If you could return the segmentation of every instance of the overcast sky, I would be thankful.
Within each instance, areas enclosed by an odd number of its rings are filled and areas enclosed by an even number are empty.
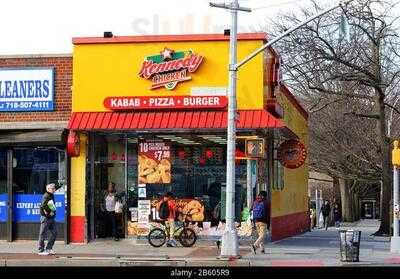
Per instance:
[[[216,33],[223,32],[224,27],[229,23],[229,14],[224,10],[209,7],[209,0],[78,0],[1,0],[0,32],[1,36],[0,55],[15,54],[68,53],[72,51],[71,38],[79,36],[102,36],[104,31],[111,31],[116,35],[182,34],[187,33]],[[239,24],[241,31],[254,31],[280,11],[289,9],[295,11],[299,5],[307,5],[310,0],[242,0],[240,5],[254,9],[252,13],[240,13]],[[338,0],[318,0],[322,3],[334,3]]]

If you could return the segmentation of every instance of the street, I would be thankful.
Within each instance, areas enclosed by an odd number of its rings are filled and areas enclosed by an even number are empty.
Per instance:
[[[0,242],[0,266],[125,266],[175,266],[179,267],[188,266],[266,266],[274,267],[281,266],[305,266],[310,267],[333,266],[400,266],[400,255],[390,253],[390,239],[386,237],[375,237],[369,236],[378,229],[379,222],[374,220],[363,220],[352,224],[343,224],[342,228],[349,229],[358,229],[362,231],[360,254],[360,262],[348,263],[341,262],[339,258],[339,245],[338,230],[331,226],[328,230],[317,229],[307,233],[271,243],[267,243],[266,254],[253,254],[246,243],[240,242],[240,251],[241,259],[234,260],[224,259],[217,259],[219,252],[214,242],[200,241],[192,248],[177,247],[173,248],[168,247],[154,248],[147,244],[145,240],[123,240],[116,242],[111,240],[97,241],[84,245],[64,245],[61,241],[55,244],[56,256],[40,256],[35,254],[36,242],[32,241],[19,241],[11,243]]]

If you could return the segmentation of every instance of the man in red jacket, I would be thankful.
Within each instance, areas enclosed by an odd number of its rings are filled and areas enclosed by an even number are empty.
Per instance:
[[[255,255],[257,248],[261,247],[261,252],[265,254],[265,248],[264,243],[266,234],[269,229],[270,219],[270,204],[267,199],[267,194],[265,191],[261,191],[257,197],[253,205],[253,221],[255,224],[256,230],[258,235],[258,239],[252,244],[252,248]]]

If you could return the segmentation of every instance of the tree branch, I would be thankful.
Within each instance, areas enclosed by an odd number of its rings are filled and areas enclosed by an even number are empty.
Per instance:
[[[352,112],[348,112],[343,114],[344,115],[351,115],[359,117],[368,118],[379,119],[380,117],[379,115],[375,114],[363,114]]]

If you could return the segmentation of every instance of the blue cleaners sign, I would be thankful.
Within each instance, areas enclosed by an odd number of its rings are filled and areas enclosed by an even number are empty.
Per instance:
[[[0,112],[21,111],[50,111],[54,110],[54,68],[7,68],[5,69],[0,69]]]
[[[42,195],[17,194],[16,194],[14,197],[14,221],[19,222],[40,222],[40,208],[42,197]],[[56,222],[64,222],[65,216],[65,199],[64,195],[59,195],[55,194],[54,197],[56,209]]]

